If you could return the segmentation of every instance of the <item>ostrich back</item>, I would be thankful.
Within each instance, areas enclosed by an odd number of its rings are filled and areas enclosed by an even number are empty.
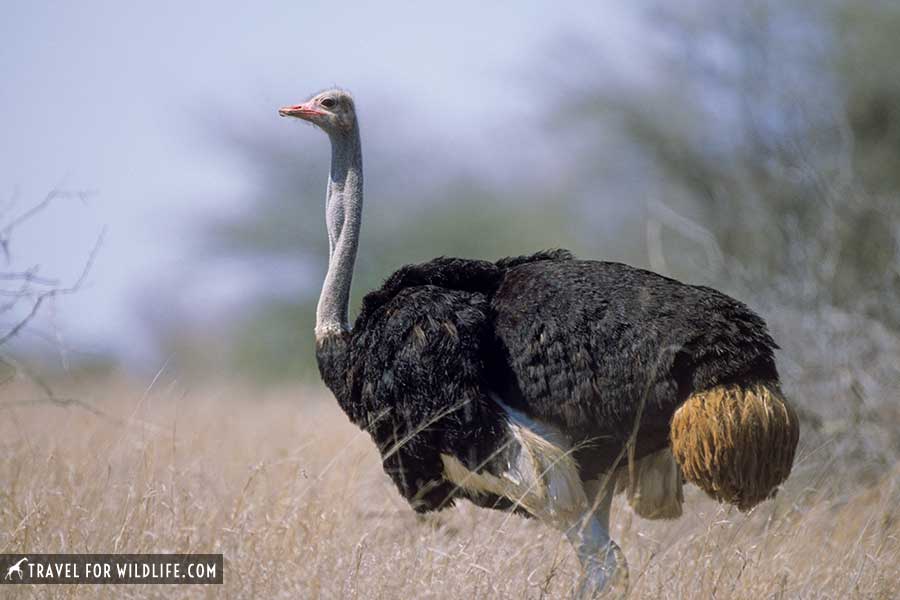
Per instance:
[[[380,289],[367,295],[353,331],[321,341],[317,353],[321,374],[352,421],[370,433],[382,453],[385,469],[402,493],[418,511],[444,507],[466,493],[444,479],[440,454],[451,454],[470,470],[500,473],[509,465],[507,414],[500,402],[564,432],[572,442],[584,480],[610,468],[637,424],[636,459],[667,446],[671,416],[690,394],[722,384],[778,380],[772,352],[776,347],[762,319],[738,301],[709,288],[687,285],[651,272],[615,263],[574,260],[568,252],[558,251],[491,262],[443,258],[399,269]],[[508,506],[508,502],[488,494],[468,498],[482,505]]]
[[[608,469],[638,424],[634,457],[639,458],[669,445],[669,424],[675,411],[692,394],[721,385],[779,381],[772,351],[777,348],[762,319],[739,301],[708,287],[687,285],[658,274],[618,263],[570,260],[524,264],[508,270],[492,299],[496,340],[491,382],[505,402],[533,417],[564,430],[576,445],[575,455],[586,479]]]

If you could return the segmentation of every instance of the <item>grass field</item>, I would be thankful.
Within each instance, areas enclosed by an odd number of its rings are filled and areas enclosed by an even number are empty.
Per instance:
[[[11,404],[0,411],[0,552],[222,552],[226,558],[223,586],[9,586],[0,588],[2,597],[75,598],[167,597],[285,598],[567,598],[577,576],[577,563],[563,536],[533,521],[465,505],[427,517],[414,516],[382,471],[370,438],[350,425],[331,398],[321,388],[293,388],[267,391],[233,386],[188,390],[174,384],[145,390],[109,381],[71,391],[106,414],[100,417],[82,408],[30,404],[32,390],[6,385],[2,401]],[[706,499],[695,487],[686,488],[686,515],[674,522],[651,522],[635,517],[618,497],[613,505],[613,533],[629,560],[632,598],[900,598],[900,469],[882,466],[862,476],[837,465],[827,436],[804,435],[794,475],[781,494],[745,515]]]

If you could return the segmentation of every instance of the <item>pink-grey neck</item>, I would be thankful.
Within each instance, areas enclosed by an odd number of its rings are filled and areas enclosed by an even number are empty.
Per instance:
[[[350,329],[348,317],[351,285],[358,245],[363,207],[363,172],[361,146],[358,127],[355,121],[350,131],[329,132],[332,149],[332,158],[326,197],[326,223],[329,241],[329,265],[317,306],[315,333],[317,339],[339,334]]]

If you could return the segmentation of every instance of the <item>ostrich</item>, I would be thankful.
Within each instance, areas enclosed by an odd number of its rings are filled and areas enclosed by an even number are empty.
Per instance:
[[[321,377],[351,421],[370,434],[381,454],[385,471],[416,512],[427,512],[451,506],[458,499],[533,516],[568,535],[584,571],[579,594],[590,595],[610,585],[628,585],[624,555],[608,533],[612,495],[621,491],[636,514],[648,518],[675,518],[682,513],[683,481],[694,483],[712,497],[745,511],[773,495],[790,472],[798,439],[798,417],[781,392],[773,351],[777,348],[763,320],[742,303],[711,288],[691,285],[623,264],[576,259],[565,249],[493,261],[441,257],[422,264],[403,266],[366,297],[352,329],[348,319],[348,305],[363,209],[363,172],[359,128],[353,97],[342,89],[329,89],[278,113],[314,124],[331,138],[331,162],[326,201],[329,262],[316,313],[316,354]]]

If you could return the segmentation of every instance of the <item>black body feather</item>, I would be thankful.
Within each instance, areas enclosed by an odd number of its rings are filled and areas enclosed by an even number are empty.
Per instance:
[[[321,339],[316,351],[321,375],[353,423],[370,432],[384,459],[385,470],[417,511],[443,508],[465,493],[443,479],[440,453],[455,455],[467,468],[497,473],[504,465],[507,430],[504,413],[491,398],[492,393],[530,417],[559,426],[578,448],[575,455],[585,480],[609,468],[625,444],[639,415],[640,426],[635,449],[637,458],[667,446],[671,415],[690,394],[724,383],[778,380],[772,351],[776,348],[762,319],[740,302],[710,288],[687,285],[651,272],[615,263],[576,260],[563,250],[492,262],[447,258],[401,268],[380,289],[367,295],[352,332]],[[482,505],[510,508],[508,500],[480,495],[470,499]]]

